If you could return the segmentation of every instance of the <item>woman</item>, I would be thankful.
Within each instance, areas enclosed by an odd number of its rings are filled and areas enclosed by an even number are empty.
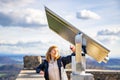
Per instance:
[[[64,70],[61,70],[63,66],[65,69],[66,64],[70,63],[71,61],[71,57],[75,55],[75,48],[76,47],[72,46],[69,48],[71,49],[73,53],[72,54],[65,57],[61,57],[59,54],[58,47],[56,46],[51,46],[48,50],[46,54],[46,60],[44,60],[42,64],[41,64],[36,68],[36,72],[39,73],[41,70],[45,72],[44,73],[45,80],[62,80],[62,71]]]

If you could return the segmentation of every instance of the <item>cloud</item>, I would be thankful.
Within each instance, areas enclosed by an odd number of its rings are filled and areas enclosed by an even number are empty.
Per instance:
[[[0,53],[7,53],[18,54],[22,54],[37,55],[45,55],[46,52],[51,45],[56,45],[54,44],[58,45],[59,48],[61,46],[62,49],[59,50],[61,50],[60,53],[61,51],[63,56],[64,55],[66,54],[66,51],[70,50],[68,49],[70,48],[66,49],[66,44],[62,42],[63,43],[58,43],[58,40],[57,42],[53,41],[49,41],[45,43],[40,41],[35,41],[33,42],[21,42],[13,43],[15,44],[8,42],[10,43],[6,42],[8,43],[0,43]],[[64,45],[64,50],[62,46]]]
[[[106,29],[98,31],[97,36],[96,36],[98,40],[104,43],[111,44],[117,43],[120,39],[120,29],[116,28],[118,29],[115,28],[113,29]]]
[[[118,37],[114,36],[97,36],[97,39],[103,43],[106,44],[110,44],[108,45],[113,44],[117,43],[118,40],[120,40]]]
[[[23,42],[13,43],[15,44],[8,42],[10,43],[0,43],[0,53],[3,53],[1,52],[6,53],[19,54],[29,54],[30,55],[31,54],[36,55],[37,54],[41,54],[41,56],[44,52],[45,53],[47,47],[44,46],[48,46],[47,45],[39,41],[34,41],[36,42]],[[40,46],[41,45],[43,46]]]
[[[26,8],[28,9],[14,10],[14,11],[0,12],[0,25],[5,26],[17,26],[28,27],[32,27],[35,26],[33,27],[38,26],[46,26],[47,24],[46,18],[44,12],[40,10],[36,9]]]
[[[79,12],[78,11],[76,15],[78,19],[100,19],[101,17],[97,14],[96,13],[89,10],[83,10]]]
[[[69,46],[68,42],[64,40],[59,36],[52,31],[47,27],[41,27],[32,29],[34,28],[30,28],[16,27],[0,27],[0,34],[3,34],[0,37],[0,53],[4,53],[19,54],[34,54],[32,55],[37,54],[35,55],[45,54],[47,50],[50,47],[48,46],[55,45],[56,45],[62,49],[64,50],[62,51],[66,51],[70,48],[66,49],[67,46]],[[64,44],[64,49],[63,47]]]
[[[9,16],[3,13],[0,13],[0,25],[5,26],[10,25],[12,22],[12,18]]]
[[[0,5],[1,9],[9,9],[7,10],[12,9],[18,7],[24,7],[31,4],[35,2],[35,0],[0,0]]]
[[[118,29],[107,29],[99,31],[98,31],[97,35],[112,35],[120,37],[120,29],[116,28]]]
[[[35,47],[33,46],[43,43],[39,41],[35,41],[37,42],[19,42],[12,44],[14,43],[0,43],[1,46],[8,46],[12,47],[16,46],[17,47],[27,47],[25,48],[31,47]]]

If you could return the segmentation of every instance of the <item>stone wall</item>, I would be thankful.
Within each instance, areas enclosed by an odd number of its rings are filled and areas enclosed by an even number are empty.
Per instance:
[[[87,73],[90,73],[94,75],[94,80],[120,80],[120,70],[94,70],[90,69],[92,70],[86,70]],[[69,79],[70,80],[70,77],[71,71],[67,71],[67,72]]]
[[[35,69],[42,61],[41,56],[24,56],[23,61],[24,59],[24,69]]]
[[[87,68],[86,72],[89,73],[93,74],[94,76],[94,80],[120,80],[120,70],[100,70],[96,69],[98,70],[92,69],[88,70]],[[42,58],[39,56],[24,56],[24,69],[34,69],[42,62]],[[70,78],[71,70],[69,70],[71,69],[67,70],[67,74],[69,79],[70,80]]]
[[[95,80],[120,80],[120,70],[89,70],[91,71],[86,71],[92,73],[94,76]]]

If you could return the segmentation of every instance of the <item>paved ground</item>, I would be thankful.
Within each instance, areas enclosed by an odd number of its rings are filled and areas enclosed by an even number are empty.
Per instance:
[[[35,70],[21,70],[19,74],[16,79],[17,80],[45,80],[43,75],[41,73],[41,75],[36,73]]]

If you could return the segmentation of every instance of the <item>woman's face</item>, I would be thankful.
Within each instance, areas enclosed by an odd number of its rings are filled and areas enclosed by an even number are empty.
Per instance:
[[[50,53],[51,55],[51,57],[56,58],[58,55],[58,48],[53,48]]]

